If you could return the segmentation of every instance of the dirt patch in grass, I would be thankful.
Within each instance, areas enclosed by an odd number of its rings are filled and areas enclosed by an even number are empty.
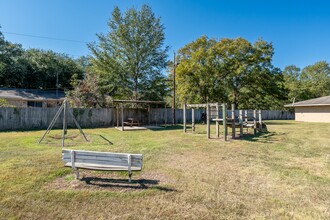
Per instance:
[[[157,172],[144,172],[140,174],[133,174],[132,182],[129,182],[127,177],[114,173],[99,172],[87,171],[82,171],[78,180],[74,179],[74,175],[72,174],[60,177],[48,183],[45,187],[48,190],[76,190],[99,191],[115,191],[120,192],[139,191],[143,190],[154,189],[162,191],[177,191],[173,188],[168,186],[174,181],[167,176],[161,173]]]

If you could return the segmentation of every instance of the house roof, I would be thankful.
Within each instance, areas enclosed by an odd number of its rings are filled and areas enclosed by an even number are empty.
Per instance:
[[[57,94],[56,90],[50,90],[30,89],[26,89],[6,88],[0,88],[0,98],[12,99],[21,100],[27,100],[25,101],[34,100],[64,100],[65,96],[65,95],[64,91],[60,90],[59,90]]]
[[[292,104],[288,104],[284,106],[286,107],[299,107],[316,106],[330,106],[330,96],[323,96],[325,97],[314,98],[316,99],[311,99],[294,103]]]

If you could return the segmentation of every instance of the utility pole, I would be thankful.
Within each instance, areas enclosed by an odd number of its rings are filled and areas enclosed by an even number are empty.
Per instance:
[[[56,96],[58,99],[58,72],[56,72]]]
[[[173,102],[172,106],[173,112],[173,125],[176,125],[176,108],[175,104],[177,103],[175,103],[176,97],[176,80],[175,82],[176,74],[176,55],[174,51],[173,67]]]

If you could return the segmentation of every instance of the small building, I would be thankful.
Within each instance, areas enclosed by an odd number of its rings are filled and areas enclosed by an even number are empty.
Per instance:
[[[65,98],[65,94],[63,90],[49,90],[31,89],[27,89],[5,88],[0,88],[0,98],[7,100],[9,104],[18,107],[43,107],[41,108],[56,107],[60,105],[61,105]]]
[[[285,105],[285,107],[294,107],[295,109],[295,120],[297,121],[310,122],[330,122],[330,96],[326,96],[318,98],[303,101],[294,103],[292,104]]]

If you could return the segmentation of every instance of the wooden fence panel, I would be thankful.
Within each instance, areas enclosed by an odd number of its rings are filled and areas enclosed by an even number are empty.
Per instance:
[[[58,110],[58,108],[22,108],[2,107],[0,110],[0,130],[17,130],[40,129],[46,129]],[[74,108],[72,110],[73,114],[79,123],[83,128],[106,127],[115,126],[117,121],[116,108],[95,108],[91,109],[83,108]],[[165,124],[165,108],[151,108],[149,114],[147,109],[124,109],[124,122],[129,118],[136,118],[143,123],[147,124],[149,120],[151,124]],[[276,110],[262,110],[262,120],[287,120],[294,119],[294,113],[286,111]],[[177,125],[183,123],[183,109],[175,109]],[[169,124],[173,124],[173,110],[169,108],[166,109],[167,123]],[[201,122],[201,116],[205,109],[195,109],[195,122],[197,123]],[[61,114],[54,126],[54,128],[61,128],[63,117]],[[191,109],[187,109],[187,122],[191,124],[191,115],[192,117]],[[72,119],[69,115],[68,122],[68,127],[75,127]],[[252,117],[253,111],[249,109],[248,113],[249,117]],[[212,111],[212,118],[215,118],[216,113]],[[228,113],[228,117],[231,117],[231,112],[229,109]],[[222,119],[222,111],[220,111],[220,116]],[[238,110],[235,111],[236,115],[238,116]]]

